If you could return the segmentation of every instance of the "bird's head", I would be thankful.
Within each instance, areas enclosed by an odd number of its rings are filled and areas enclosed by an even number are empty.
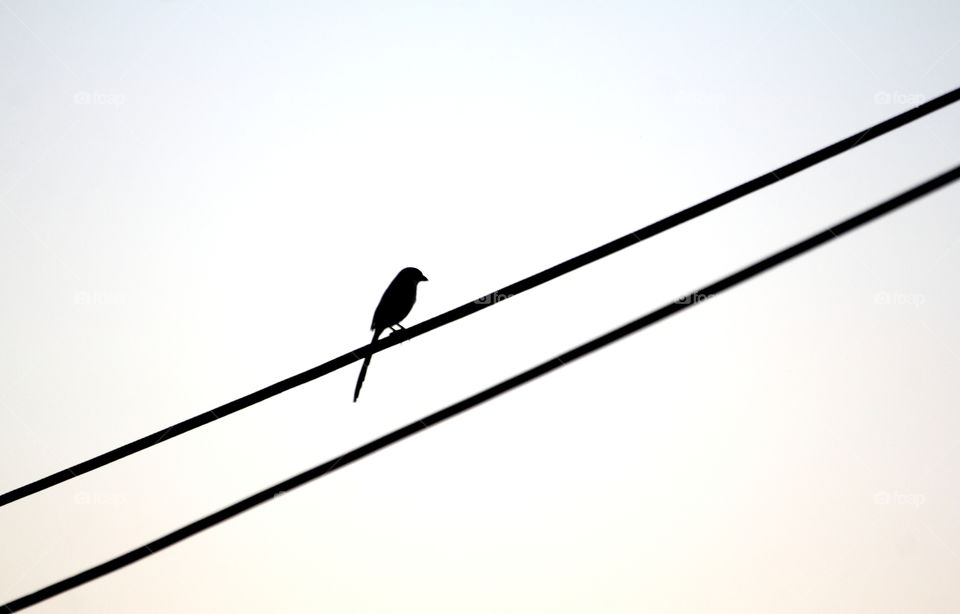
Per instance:
[[[422,281],[429,281],[419,269],[412,267],[406,267],[398,274],[398,278],[402,278],[415,284]]]

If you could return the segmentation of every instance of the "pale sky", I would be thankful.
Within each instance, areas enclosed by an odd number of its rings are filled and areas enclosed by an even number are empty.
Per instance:
[[[601,244],[960,86],[960,5],[954,1],[535,2],[91,2],[0,0],[0,340],[0,489],[4,492],[363,346],[379,295],[400,268],[416,265],[430,278],[405,324],[414,324]],[[960,185],[952,186],[762,276],[458,417],[135,564],[31,608],[39,613],[219,612],[449,613],[952,612],[960,611],[960,417],[955,394],[960,371]],[[358,403],[351,402],[357,364],[173,440],[0,509],[0,604],[98,564],[565,351],[960,163],[960,106],[954,105],[756,194],[537,289],[375,356]]]

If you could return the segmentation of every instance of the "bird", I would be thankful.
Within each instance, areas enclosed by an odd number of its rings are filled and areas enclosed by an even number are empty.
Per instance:
[[[400,330],[406,330],[400,323],[410,312],[416,300],[417,284],[428,280],[419,269],[412,267],[406,267],[400,271],[386,289],[374,313],[371,326],[373,332],[372,345],[387,328],[395,331],[397,326]],[[372,353],[364,359],[355,388],[354,397],[354,402],[356,402],[370,362]]]

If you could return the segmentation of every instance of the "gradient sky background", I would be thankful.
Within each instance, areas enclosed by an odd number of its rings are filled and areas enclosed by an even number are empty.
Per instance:
[[[368,342],[370,316],[385,286],[402,266],[418,266],[429,278],[407,323],[416,323],[644,225],[960,85],[960,5],[956,2],[534,2],[92,2],[0,0],[0,369],[0,489],[5,491],[291,375]],[[960,607],[960,418],[957,411],[960,341],[960,186],[952,186],[774,271],[411,439],[136,564],[35,607],[35,613],[284,612],[956,612]],[[119,554],[573,347],[960,162],[960,105],[952,106],[719,211],[374,358],[358,405],[350,403],[358,364],[145,452],[0,509],[0,601],[5,602]]]

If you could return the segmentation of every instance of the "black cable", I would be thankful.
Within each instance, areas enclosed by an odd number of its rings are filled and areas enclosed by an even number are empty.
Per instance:
[[[342,355],[318,366],[205,412],[0,495],[0,506],[8,504],[158,444],[325,375],[372,354],[472,314],[512,296],[519,294],[707,213],[911,122],[957,101],[960,97],[960,87],[900,114],[765,174],[626,235],[475,300],[385,338]]]
[[[18,611],[98,578],[144,558],[269,500],[278,495],[325,475],[480,404],[683,310],[789,260],[911,202],[960,178],[960,165],[930,180],[732,274],[701,289],[513,377],[335,458],[233,504],[136,549],[8,603],[4,606],[8,612]]]

